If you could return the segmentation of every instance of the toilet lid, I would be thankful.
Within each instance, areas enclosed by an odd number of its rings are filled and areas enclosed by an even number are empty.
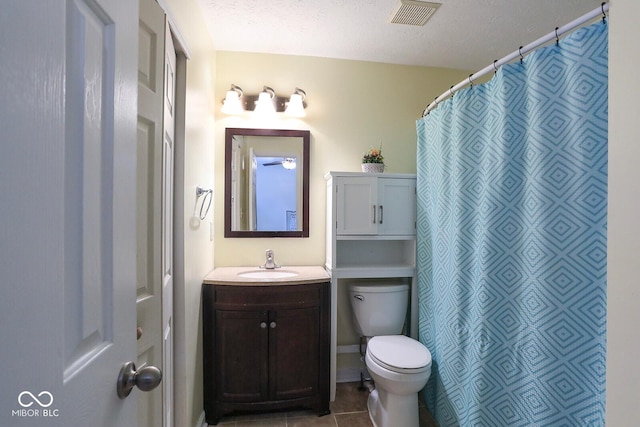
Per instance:
[[[431,354],[427,348],[418,341],[402,335],[394,335],[390,336],[378,336],[371,338],[367,344],[367,351],[372,358],[383,367],[398,372],[421,371],[431,365]]]

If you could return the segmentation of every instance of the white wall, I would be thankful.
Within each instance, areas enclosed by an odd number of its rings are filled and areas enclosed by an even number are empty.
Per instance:
[[[609,179],[608,250],[607,365],[607,403],[606,412],[607,426],[637,426],[640,418],[640,331],[640,166],[640,133],[638,129],[638,119],[640,115],[640,81],[638,74],[640,59],[637,42],[640,38],[640,27],[637,20],[640,15],[640,3],[636,0],[610,0],[609,98]]]

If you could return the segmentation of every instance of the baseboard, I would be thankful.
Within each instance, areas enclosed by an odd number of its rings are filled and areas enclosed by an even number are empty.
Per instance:
[[[350,367],[345,368],[337,369],[336,376],[336,382],[339,383],[355,382],[359,382],[361,378],[359,373],[363,372],[365,378],[369,378],[369,374],[366,368]]]
[[[204,411],[203,411],[196,424],[196,427],[208,427],[208,425],[205,420],[205,415]]]
[[[336,383],[359,382],[361,378],[361,372],[364,372],[365,377],[369,377],[363,362],[358,365],[360,366],[348,366],[336,369]],[[341,345],[337,346],[337,355],[360,355],[360,345],[356,344],[354,345]]]
[[[336,351],[338,354],[353,353],[360,353],[360,346],[357,344],[353,345],[338,345]]]

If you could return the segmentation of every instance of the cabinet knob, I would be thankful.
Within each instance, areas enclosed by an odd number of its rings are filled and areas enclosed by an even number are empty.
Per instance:
[[[261,328],[264,329],[267,327],[267,323],[265,322],[261,322],[260,325]]]
[[[277,326],[275,321],[272,321],[270,324],[270,328],[273,329],[277,327],[275,326]]]

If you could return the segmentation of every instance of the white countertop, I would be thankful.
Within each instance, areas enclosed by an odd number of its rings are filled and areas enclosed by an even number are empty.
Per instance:
[[[286,266],[273,270],[260,269],[259,267],[246,266],[244,267],[220,267],[215,269],[205,276],[202,284],[241,285],[251,285],[256,286],[265,285],[289,285],[326,282],[330,280],[330,277],[323,266]],[[245,272],[268,272],[272,271],[276,273],[283,272],[281,273],[291,272],[298,273],[290,277],[264,278],[255,278],[243,277],[238,274]]]

